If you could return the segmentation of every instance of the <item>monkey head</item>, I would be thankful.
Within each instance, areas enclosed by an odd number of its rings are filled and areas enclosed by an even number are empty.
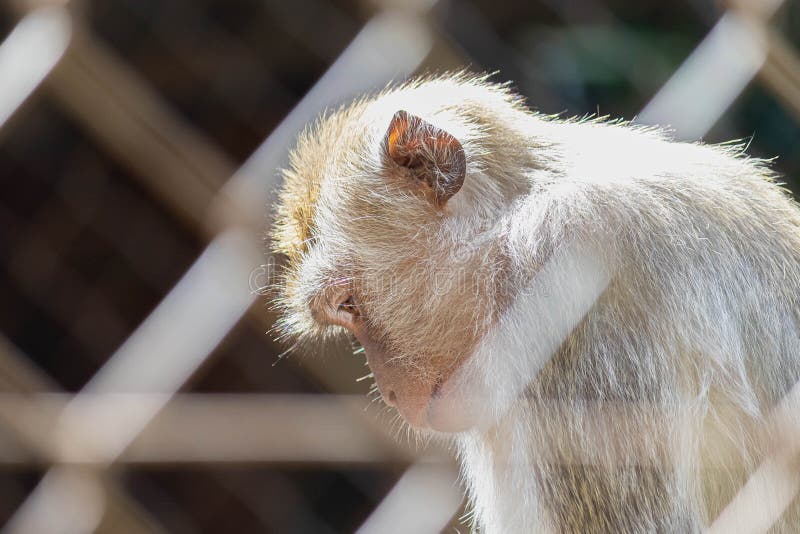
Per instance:
[[[473,355],[476,347],[506,306],[503,289],[509,282],[504,265],[503,235],[507,206],[531,187],[502,162],[513,162],[519,168],[530,151],[518,149],[519,133],[507,129],[521,104],[506,88],[463,76],[413,82],[360,101],[322,117],[299,137],[280,193],[274,237],[275,250],[288,258],[278,302],[283,312],[279,325],[287,335],[302,339],[310,336],[323,337],[346,331],[360,342],[382,397],[415,428],[455,432],[470,427],[469,417],[456,413],[466,386],[450,379]]]

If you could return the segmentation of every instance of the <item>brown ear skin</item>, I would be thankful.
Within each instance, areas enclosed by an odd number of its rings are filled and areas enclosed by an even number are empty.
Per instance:
[[[434,203],[440,208],[462,188],[466,173],[466,157],[462,145],[454,136],[414,115],[402,110],[395,113],[388,128],[384,141],[388,158],[397,165],[406,169],[417,179],[428,186],[432,192]]]

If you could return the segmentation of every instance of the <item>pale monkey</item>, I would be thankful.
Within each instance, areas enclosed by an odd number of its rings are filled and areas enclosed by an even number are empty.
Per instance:
[[[277,210],[275,249],[289,257],[281,296],[283,332],[300,340],[349,332],[361,343],[382,397],[418,432],[452,441],[459,455],[479,532],[693,532],[709,526],[780,440],[768,424],[771,411],[800,378],[800,211],[763,161],[747,158],[739,146],[678,143],[659,130],[600,120],[561,120],[532,112],[509,89],[481,78],[460,74],[413,80],[323,116],[299,138],[287,171]],[[776,531],[800,531],[797,498],[777,511]]]

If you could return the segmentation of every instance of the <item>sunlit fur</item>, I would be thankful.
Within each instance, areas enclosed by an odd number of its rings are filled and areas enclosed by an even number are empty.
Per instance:
[[[353,288],[369,322],[411,373],[426,375],[457,367],[468,377],[478,401],[492,411],[492,425],[453,436],[474,507],[476,528],[486,532],[693,532],[709,524],[737,491],[773,444],[764,427],[771,409],[800,377],[800,210],[777,185],[764,162],[743,156],[741,147],[676,143],[659,131],[600,121],[561,120],[532,113],[504,87],[490,84],[484,79],[458,75],[411,81],[327,115],[300,137],[278,206],[276,249],[290,257],[284,283],[282,328],[289,336],[320,336],[332,330],[314,321],[309,307],[329,286],[345,283]],[[467,156],[465,184],[441,212],[409,188],[406,177],[387,164],[382,143],[390,119],[398,109],[411,112],[459,139]],[[564,311],[585,279],[596,277],[586,290],[592,297],[586,314]],[[800,526],[797,498],[775,529],[795,533]],[[541,295],[521,291],[538,280],[548,280]],[[575,250],[594,267],[574,268]],[[567,325],[566,339],[543,339]],[[528,363],[547,348],[548,355],[534,366]],[[509,385],[524,379],[521,392]]]

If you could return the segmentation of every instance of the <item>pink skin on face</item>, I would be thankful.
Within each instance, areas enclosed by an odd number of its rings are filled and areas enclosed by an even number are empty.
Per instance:
[[[472,425],[463,408],[461,388],[457,387],[454,380],[439,381],[432,378],[424,378],[410,372],[399,359],[393,357],[377,339],[370,333],[364,318],[346,305],[350,300],[350,295],[344,291],[336,293],[326,305],[314,315],[328,323],[342,326],[352,332],[365,350],[367,361],[384,402],[396,408],[403,418],[413,427],[421,429],[427,428],[443,432],[459,432],[467,429]],[[448,378],[453,373],[447,372]]]
[[[380,343],[376,342],[369,334],[365,325],[361,324],[355,325],[352,331],[359,343],[364,347],[368,364],[372,372],[384,402],[395,407],[407,422],[416,428],[424,428],[428,426],[426,413],[428,402],[433,390],[433,385],[411,376],[405,369],[384,350]]]
[[[417,376],[391,357],[379,343],[375,341],[361,321],[357,321],[351,330],[365,350],[368,363],[384,401],[395,408],[411,426],[422,429],[426,428],[449,433],[464,431],[472,427],[472,420],[463,400],[462,389],[453,378],[453,373],[448,373],[448,379],[441,383],[434,379],[427,379]]]

